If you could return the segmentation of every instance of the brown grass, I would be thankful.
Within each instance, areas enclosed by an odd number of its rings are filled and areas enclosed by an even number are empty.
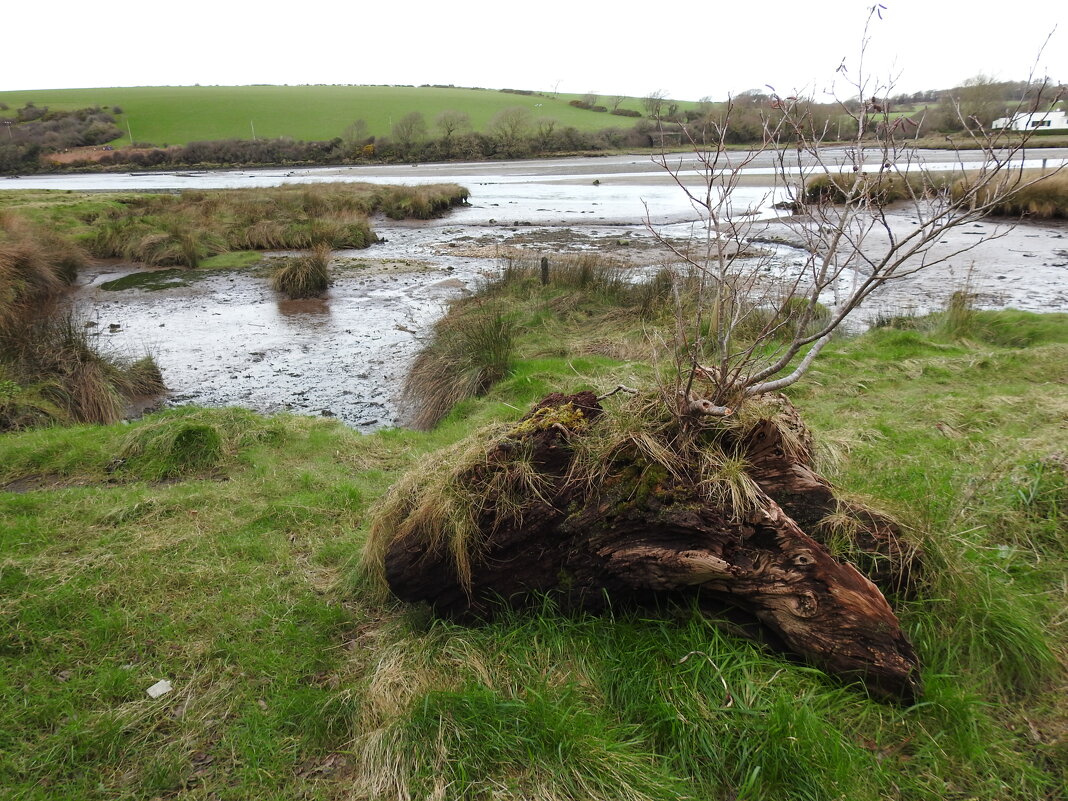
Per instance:
[[[332,248],[364,248],[377,241],[367,217],[379,211],[395,218],[426,218],[437,216],[466,201],[468,190],[453,184],[408,187],[339,183],[306,186],[185,192],[181,194],[147,194],[129,198],[118,207],[110,209],[95,220],[89,246],[94,255],[129,259],[159,265],[197,266],[204,257],[235,250],[307,249],[323,243]]]

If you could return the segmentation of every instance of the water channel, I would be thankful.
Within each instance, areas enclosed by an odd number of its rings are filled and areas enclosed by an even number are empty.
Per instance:
[[[375,230],[385,241],[366,250],[337,252],[332,286],[326,299],[282,301],[261,278],[239,271],[212,272],[197,280],[176,279],[167,289],[108,291],[103,285],[141,269],[133,264],[105,263],[83,273],[72,301],[105,347],[131,355],[150,352],[160,364],[174,403],[244,406],[264,412],[287,411],[336,417],[364,431],[397,424],[397,390],[421,340],[449,300],[499,269],[504,255],[524,251],[533,257],[604,249],[640,270],[669,260],[652,235],[687,238],[699,218],[673,177],[644,155],[538,161],[404,166],[40,176],[0,180],[0,188],[118,191],[226,188],[334,181],[405,183],[457,182],[471,190],[470,204],[441,219],[417,223],[373,220]],[[1010,229],[983,221],[956,232],[939,246],[948,249],[998,235],[961,257],[885,290],[865,313],[936,310],[965,280],[983,305],[1055,312],[1068,308],[1068,230],[1061,224],[1023,225]],[[751,164],[747,180],[734,197],[734,206],[755,219],[774,220],[777,197],[764,185],[772,164]],[[800,257],[787,246],[774,248],[781,270]],[[693,163],[679,162],[684,183],[694,184]],[[1068,155],[1061,150],[1046,153],[1047,165]],[[904,213],[898,222],[905,228],[912,223]],[[929,158],[953,163],[936,151]]]

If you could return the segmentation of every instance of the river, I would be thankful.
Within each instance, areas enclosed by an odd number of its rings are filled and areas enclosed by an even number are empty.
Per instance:
[[[0,180],[0,189],[46,189],[112,191],[228,188],[337,181],[415,184],[456,181],[471,190],[470,204],[441,219],[417,223],[375,219],[375,231],[387,241],[363,251],[339,251],[327,299],[296,302],[280,300],[262,280],[237,271],[215,273],[159,291],[107,291],[102,285],[139,269],[134,265],[104,264],[83,273],[73,300],[104,347],[128,354],[152,353],[162,368],[173,403],[237,404],[265,412],[284,411],[332,416],[365,431],[398,423],[397,392],[411,358],[447,302],[499,268],[502,257],[517,250],[536,256],[607,249],[639,269],[668,261],[652,234],[685,239],[700,219],[681,186],[701,186],[692,158],[672,163],[670,172],[644,155],[462,164],[32,176]],[[933,311],[966,282],[983,306],[1058,311],[1068,308],[1068,241],[1064,224],[1022,225],[1010,228],[983,221],[952,232],[939,246],[947,252],[984,238],[980,247],[885,290],[868,305],[864,315]],[[777,195],[767,187],[773,166],[767,154],[749,164],[733,199],[735,211],[775,227]],[[951,153],[931,150],[923,156],[932,164],[950,169],[955,163]],[[1042,151],[1032,165],[1063,163],[1068,150]],[[780,246],[775,254],[786,270],[800,255]],[[833,163],[848,162],[845,152],[827,151]],[[903,212],[894,220],[904,231],[911,222]],[[969,164],[978,156],[965,153],[961,157]]]

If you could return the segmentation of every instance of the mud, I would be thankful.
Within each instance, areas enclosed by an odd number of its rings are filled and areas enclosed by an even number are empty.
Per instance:
[[[174,404],[241,405],[265,412],[285,411],[334,417],[364,431],[394,425],[400,420],[396,396],[411,359],[449,299],[471,289],[509,258],[598,251],[640,271],[673,261],[651,231],[681,244],[695,233],[698,216],[679,187],[644,156],[546,161],[214,173],[50,176],[32,179],[47,188],[116,190],[276,185],[280,183],[352,180],[406,183],[457,181],[471,189],[471,204],[438,221],[419,222],[374,221],[375,230],[385,241],[366,250],[339,252],[332,268],[333,284],[324,300],[284,301],[267,287],[265,266],[225,271],[156,271],[147,276],[133,265],[105,265],[85,274],[71,300],[103,344],[131,355],[150,352],[160,364]],[[885,288],[860,311],[860,322],[885,314],[920,313],[941,309],[953,291],[968,288],[981,307],[1053,311],[1068,309],[1068,224],[1022,224],[1013,229],[984,221],[948,233],[935,255],[988,239],[972,250]],[[766,269],[770,277],[792,274],[804,257],[772,204],[781,200],[760,184],[762,165],[755,165],[751,184],[738,189],[734,208],[767,225],[762,250],[775,256]],[[892,228],[900,234],[915,224],[907,212],[892,214]],[[8,180],[2,188],[30,188],[28,179]],[[1058,151],[1043,155],[1061,159],[1068,153]]]

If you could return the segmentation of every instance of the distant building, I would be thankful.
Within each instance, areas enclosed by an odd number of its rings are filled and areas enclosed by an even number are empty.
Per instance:
[[[1052,111],[1050,112],[1042,112],[1018,113],[1010,117],[995,119],[992,124],[993,128],[1009,129],[1017,131],[1061,129],[1068,129],[1068,112],[1062,111]]]

